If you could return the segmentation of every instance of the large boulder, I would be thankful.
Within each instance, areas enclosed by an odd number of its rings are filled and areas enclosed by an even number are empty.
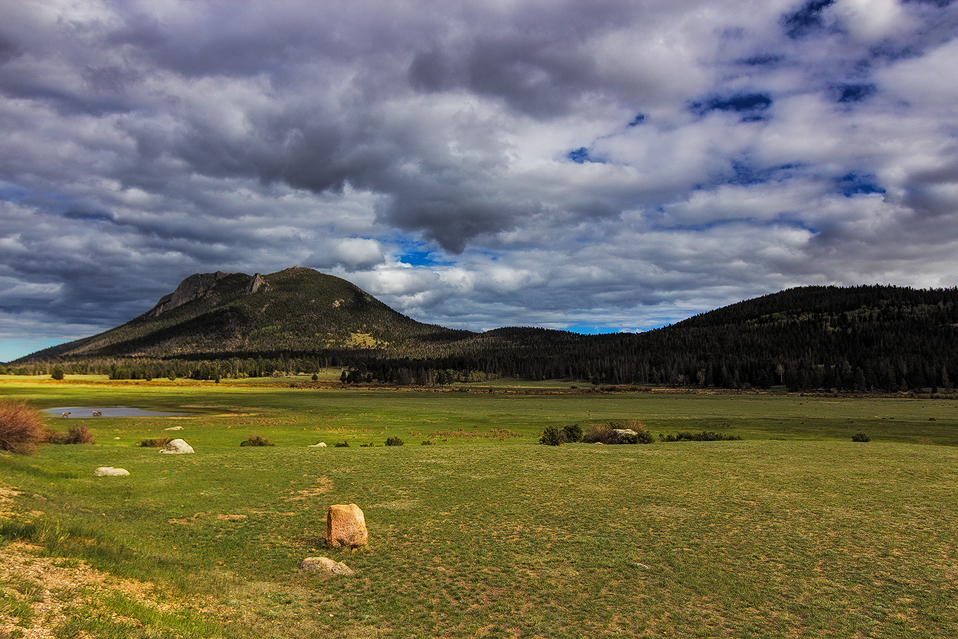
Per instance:
[[[353,575],[354,571],[344,564],[325,557],[310,557],[303,560],[300,565],[300,570],[307,572],[315,572],[326,573],[336,575]]]
[[[364,546],[369,541],[363,511],[355,504],[347,505],[331,505],[328,510],[327,519],[326,542],[329,547],[336,548],[342,546],[353,548]]]
[[[168,443],[163,449],[160,449],[159,453],[172,454],[193,454],[195,450],[182,439],[174,439]]]
[[[121,468],[107,467],[101,467],[94,470],[94,476],[101,477],[107,477],[128,476],[130,475],[129,471]]]

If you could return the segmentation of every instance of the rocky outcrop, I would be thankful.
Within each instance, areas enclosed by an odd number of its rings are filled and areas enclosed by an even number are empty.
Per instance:
[[[194,453],[194,449],[182,439],[174,439],[166,444],[164,448],[159,451],[160,453],[171,454],[190,454]]]
[[[269,286],[267,281],[260,273],[256,273],[248,284],[245,290],[246,294],[254,294],[262,289],[269,290]]]
[[[163,313],[169,311],[189,302],[199,299],[208,294],[218,282],[230,274],[218,271],[216,273],[194,274],[183,280],[174,292],[161,298],[157,304],[148,314],[152,317],[157,317]]]
[[[355,504],[347,505],[331,505],[328,510],[327,519],[326,542],[329,547],[336,548],[343,546],[354,548],[366,545],[368,541],[368,535],[362,510]]]

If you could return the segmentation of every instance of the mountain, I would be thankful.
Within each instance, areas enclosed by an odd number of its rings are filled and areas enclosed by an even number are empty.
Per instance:
[[[281,352],[311,352],[331,348],[383,348],[398,344],[410,345],[419,341],[449,340],[458,337],[462,332],[417,322],[395,311],[346,280],[305,268],[295,267],[270,275],[233,273],[195,274],[185,279],[174,292],[161,298],[151,310],[125,324],[97,335],[34,353],[29,359],[70,358],[139,357],[164,358],[205,356],[214,358],[248,354],[263,354]]]
[[[291,268],[268,276],[217,273],[192,275],[148,312],[123,325],[98,335],[36,353],[20,361],[48,369],[56,363],[79,372],[108,371],[115,376],[184,376],[207,378],[223,374],[219,362],[230,360],[229,375],[261,375],[276,370],[311,371],[322,365],[347,366],[359,381],[426,384],[512,376],[530,379],[586,379],[598,385],[641,384],[734,388],[784,386],[794,390],[820,389],[897,391],[913,389],[947,389],[958,376],[958,289],[914,289],[888,286],[800,287],[745,301],[698,315],[670,326],[639,334],[581,335],[563,331],[514,327],[475,333],[419,323],[395,311],[347,281],[304,268]]]

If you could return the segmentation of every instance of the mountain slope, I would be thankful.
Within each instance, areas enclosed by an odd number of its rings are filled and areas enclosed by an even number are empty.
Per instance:
[[[422,340],[453,339],[463,332],[419,323],[393,310],[346,280],[304,268],[296,267],[269,275],[224,274],[196,274],[184,280],[174,292],[162,298],[154,308],[127,323],[98,335],[35,353],[31,358],[151,357],[164,358],[201,354],[224,357],[237,353],[310,352],[325,348],[386,347]]]
[[[598,384],[654,384],[729,388],[766,387],[783,384],[791,389],[886,390],[951,388],[958,375],[958,289],[919,290],[886,286],[795,288],[717,309],[663,328],[639,334],[584,335],[538,328],[503,328],[479,334],[423,324],[401,315],[345,280],[299,267],[266,276],[216,273],[192,275],[147,313],[109,332],[36,353],[20,361],[40,364],[86,362],[76,370],[116,371],[111,358],[149,360],[154,376],[173,366],[176,376],[203,376],[191,362],[203,360],[279,358],[284,361],[233,364],[233,373],[253,375],[276,368],[309,371],[320,359],[356,370],[359,379],[401,383],[429,383],[433,379],[480,379],[490,375],[542,379],[586,379]]]

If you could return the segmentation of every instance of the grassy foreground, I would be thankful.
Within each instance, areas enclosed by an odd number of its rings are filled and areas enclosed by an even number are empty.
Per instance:
[[[60,637],[568,636],[747,637],[809,636],[946,637],[958,635],[958,447],[903,442],[954,443],[956,426],[954,402],[735,396],[531,396],[333,391],[199,386],[135,387],[0,384],[0,391],[42,406],[120,404],[149,408],[192,408],[195,417],[82,420],[98,437],[96,446],[48,446],[32,457],[0,456],[0,622],[0,637],[41,625]],[[745,436],[745,441],[641,446],[534,445],[543,426],[597,423],[627,417],[641,418],[654,433],[707,428]],[[356,503],[365,511],[370,545],[354,553],[324,548],[325,508],[334,503]],[[166,456],[135,444],[172,426],[198,450],[194,456]],[[345,562],[357,575],[325,578],[298,572],[301,558],[321,555]],[[253,432],[270,437],[277,447],[243,449],[238,442]],[[127,468],[130,477],[95,478],[92,469],[106,465]],[[859,427],[874,438],[865,445],[849,441]],[[41,600],[60,604],[56,615],[31,605]],[[407,441],[401,448],[380,445],[393,434]],[[330,448],[305,448],[322,439]]]

